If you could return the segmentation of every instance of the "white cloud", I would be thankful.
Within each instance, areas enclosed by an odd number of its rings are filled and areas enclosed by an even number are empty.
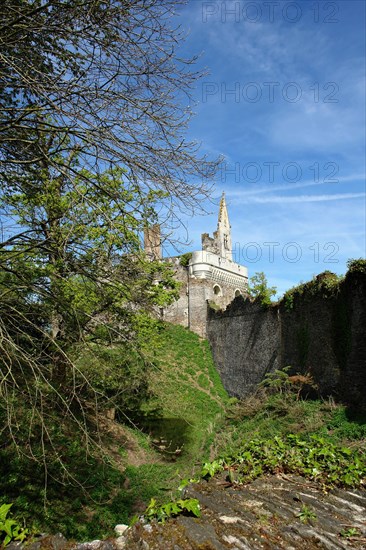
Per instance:
[[[263,197],[256,197],[254,196],[242,197],[239,202],[246,203],[257,203],[261,204],[270,203],[277,203],[281,204],[290,203],[321,202],[327,201],[344,200],[362,198],[366,197],[365,193],[344,193],[342,194],[312,195],[301,195],[291,196],[275,195]]]
[[[255,195],[265,193],[272,193],[276,191],[280,191],[284,192],[296,189],[299,189],[312,186],[319,187],[326,184],[335,185],[351,182],[362,182],[364,185],[366,175],[361,173],[354,174],[350,174],[346,176],[336,176],[337,181],[333,183],[334,182],[306,180],[294,183],[275,185],[266,185],[253,187],[246,190],[230,187],[228,191],[228,197],[237,198],[244,198]]]

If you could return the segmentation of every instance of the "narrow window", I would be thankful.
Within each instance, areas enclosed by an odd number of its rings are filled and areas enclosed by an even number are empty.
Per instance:
[[[220,286],[216,284],[215,286],[214,284],[213,290],[215,295],[220,296],[222,295],[222,292]]]

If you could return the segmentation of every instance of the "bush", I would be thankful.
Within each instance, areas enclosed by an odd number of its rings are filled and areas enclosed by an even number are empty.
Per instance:
[[[362,273],[366,273],[366,260],[361,258],[357,259],[352,259],[348,260],[347,264],[348,270],[351,273],[357,272]]]
[[[188,252],[180,256],[179,262],[181,266],[186,267],[188,267],[190,259],[192,258],[192,252]]]

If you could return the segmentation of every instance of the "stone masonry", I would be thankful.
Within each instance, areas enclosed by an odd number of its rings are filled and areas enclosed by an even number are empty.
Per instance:
[[[177,280],[182,283],[179,299],[173,304],[163,310],[162,315],[164,320],[185,326],[202,337],[206,337],[207,306],[208,302],[213,308],[225,309],[235,297],[246,294],[248,278],[247,268],[234,262],[232,258],[232,250],[231,229],[224,193],[220,203],[217,229],[211,238],[207,232],[202,235],[202,250],[193,252],[187,266],[181,265],[181,257],[167,258],[174,266]],[[144,244],[148,244],[148,239]]]

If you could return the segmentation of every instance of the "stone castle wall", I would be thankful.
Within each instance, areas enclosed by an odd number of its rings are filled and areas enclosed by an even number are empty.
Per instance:
[[[202,234],[202,250],[190,253],[189,266],[181,265],[181,257],[175,257],[165,259],[173,264],[176,278],[181,284],[179,299],[172,305],[160,311],[162,318],[167,321],[181,325],[190,329],[202,337],[206,337],[207,303],[212,302],[217,308],[225,308],[236,296],[246,293],[248,277],[247,268],[232,261],[232,247],[231,230],[224,193],[220,201],[217,229],[211,238],[208,233]],[[155,260],[161,252],[160,241],[160,226],[154,226],[145,232],[145,250],[148,256]]]
[[[209,255],[210,264],[206,263],[207,259],[207,252],[194,252],[190,265],[186,267],[181,265],[179,256],[166,259],[173,264],[176,278],[181,284],[179,299],[163,311],[163,320],[181,325],[188,328],[202,337],[206,337],[207,307],[208,302],[218,309],[225,309],[237,295],[245,293],[247,281],[245,268],[213,255]]]
[[[188,328],[189,326],[189,317],[188,294],[188,286],[189,282],[188,277],[188,267],[180,265],[180,257],[173,257],[164,260],[173,263],[176,280],[181,283],[179,299],[163,310],[163,318],[165,321],[181,325]]]
[[[266,309],[257,303],[238,298],[224,311],[214,311],[210,309],[208,313],[207,336],[211,345],[215,362],[227,390],[232,396],[243,397],[251,394],[267,372],[290,365],[294,374],[310,372],[318,385],[320,396],[332,395],[337,398],[366,408],[366,340],[365,336],[366,318],[366,274],[358,272],[348,273],[337,294],[333,296],[326,296],[320,292],[315,294],[306,292],[296,297],[290,310],[284,302]]]

